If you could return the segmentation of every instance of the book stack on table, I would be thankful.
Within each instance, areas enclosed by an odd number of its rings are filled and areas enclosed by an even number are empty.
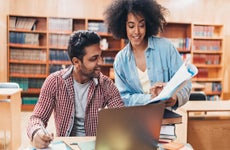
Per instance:
[[[176,139],[176,133],[175,124],[179,124],[182,123],[182,116],[179,114],[178,114],[171,110],[165,109],[163,118],[162,123],[160,134],[159,142],[165,143],[170,142]]]

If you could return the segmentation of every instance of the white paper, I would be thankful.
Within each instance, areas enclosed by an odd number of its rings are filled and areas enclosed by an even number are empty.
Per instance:
[[[189,60],[190,59],[186,60],[174,75],[171,79],[166,85],[158,96],[154,98],[150,101],[147,104],[161,100],[166,100],[173,96],[174,94],[184,86],[184,84],[198,73],[198,70],[196,66],[190,63],[189,64]]]
[[[161,127],[160,134],[163,135],[170,135],[175,136],[175,125],[162,125]]]

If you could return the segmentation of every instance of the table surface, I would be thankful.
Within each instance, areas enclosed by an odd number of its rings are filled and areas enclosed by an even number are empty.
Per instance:
[[[12,95],[20,91],[21,93],[22,89],[18,88],[0,88],[0,95],[5,96]]]
[[[185,105],[181,107],[181,109],[188,112],[188,111],[191,112],[197,112],[202,111],[200,112],[209,111],[230,111],[230,101],[228,100],[221,100],[219,101],[188,101]]]
[[[0,88],[0,101],[3,102],[10,102],[6,104],[6,103],[1,104],[2,106],[1,111],[0,113],[4,112],[8,114],[6,115],[5,113],[5,115],[1,117],[1,126],[2,124],[4,128],[9,131],[10,135],[10,140],[9,149],[16,149],[20,146],[21,142],[21,127],[20,123],[21,119],[21,93],[22,89],[18,88]]]

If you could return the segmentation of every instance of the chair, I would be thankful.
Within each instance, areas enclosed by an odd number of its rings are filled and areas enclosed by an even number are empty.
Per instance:
[[[192,101],[206,101],[207,99],[206,94],[205,93],[201,91],[196,91],[198,92],[191,92],[190,95],[189,100]],[[198,113],[192,113],[195,115],[199,115],[203,113],[198,112],[200,113],[196,112]],[[204,114],[205,115],[208,113],[205,111]]]
[[[7,97],[0,97],[0,116],[1,120],[0,127],[0,149],[7,149],[9,144],[10,144],[11,135],[9,127],[10,127],[9,124],[11,124],[11,117],[10,106],[10,102],[11,100]],[[10,82],[0,82],[0,88],[19,88],[19,87],[18,83]]]
[[[189,100],[192,101],[206,101],[207,99],[206,94],[204,92],[200,91],[201,92],[191,92],[190,95]]]

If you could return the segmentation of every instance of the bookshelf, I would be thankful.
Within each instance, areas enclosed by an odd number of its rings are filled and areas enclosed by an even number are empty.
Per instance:
[[[160,36],[168,38],[174,45],[180,53],[183,60],[187,59],[186,58],[191,56],[191,43],[192,37],[191,33],[192,25],[189,23],[184,23],[170,22],[165,26],[163,34],[162,32],[161,34],[160,32]]]
[[[98,33],[101,37],[101,45],[103,61],[102,68],[102,73],[108,76],[113,79],[114,79],[113,70],[113,65],[114,59],[119,50],[120,50],[125,46],[124,41],[125,40],[115,39],[113,38],[112,34],[110,34],[104,23],[104,21],[100,19],[87,19],[86,29],[94,31]]]
[[[166,26],[163,33],[162,32],[159,36],[165,37],[171,40],[180,53],[184,61],[188,57],[192,57],[192,63],[198,67],[199,73],[192,80],[193,86],[198,85],[200,86],[196,89],[196,86],[193,90],[203,90],[207,96],[208,100],[217,100],[222,99],[223,95],[222,89],[223,85],[223,25],[209,24],[201,24],[169,22]]]
[[[71,18],[49,17],[32,16],[12,15],[8,15],[8,24],[7,28],[8,32],[8,42],[7,46],[8,52],[8,81],[17,82],[23,90],[22,93],[22,110],[32,110],[36,102],[37,102],[41,87],[46,77],[51,73],[66,67],[71,64],[68,57],[67,51],[67,47],[70,34],[74,31],[87,29],[89,30],[96,31],[101,36],[102,42],[101,40],[102,55],[104,63],[102,65],[102,73],[114,79],[113,70],[113,62],[115,56],[120,49],[124,47],[124,41],[122,40],[114,39],[105,26],[103,19],[83,18]]]
[[[208,100],[215,100],[222,99],[223,95],[222,89],[223,85],[223,61],[223,25],[211,24],[193,24],[192,33],[193,43],[192,48],[193,62],[197,67],[199,71],[198,75],[192,80],[204,86],[204,92],[206,93]]]
[[[47,69],[47,53],[48,55],[47,46],[47,17],[19,16],[15,15],[8,17],[8,45],[7,43],[8,49],[8,80],[13,82],[17,82],[23,90],[22,95],[22,110],[25,103],[29,105],[26,106],[33,106],[37,102],[37,98],[40,91],[41,86],[48,74]]]
[[[69,18],[60,18],[50,17],[52,18],[48,18],[48,38],[49,36],[48,43],[48,49],[49,57],[48,59],[49,63],[48,68],[48,72],[51,73],[66,67],[72,63],[69,60],[67,52],[68,41],[71,33],[72,33],[73,29],[73,19]]]
[[[23,90],[22,93],[22,109],[27,110],[31,110],[37,101],[40,89],[46,77],[51,73],[66,67],[71,64],[67,54],[67,47],[69,36],[73,31],[86,29],[96,31],[101,37],[101,43],[102,55],[104,63],[102,65],[102,73],[113,79],[114,78],[113,69],[113,62],[115,57],[119,50],[125,46],[125,40],[114,39],[105,26],[103,19],[87,18],[71,18],[49,17],[31,16],[9,15],[7,28],[8,32],[8,81],[17,82]],[[222,98],[223,74],[223,25],[203,24],[198,24],[179,22],[169,22],[166,26],[163,33],[160,33],[159,36],[165,37],[171,40],[180,53],[182,58],[192,57],[192,62],[199,68],[199,74],[192,79],[193,85],[198,84],[202,86],[202,88],[198,89],[204,91],[210,100]]]

